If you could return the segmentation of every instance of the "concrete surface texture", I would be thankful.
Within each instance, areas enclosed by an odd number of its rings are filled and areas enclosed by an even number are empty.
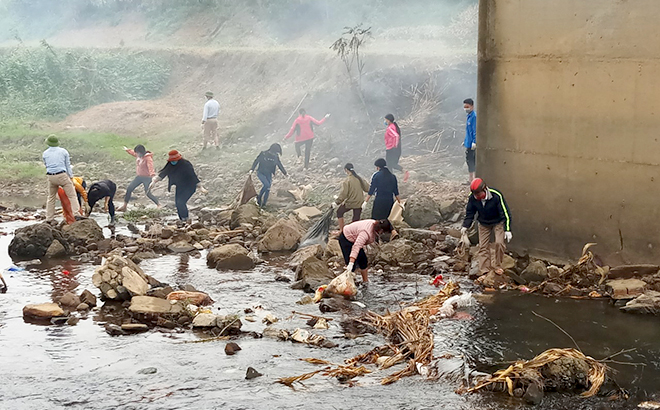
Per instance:
[[[505,194],[513,214],[514,250],[576,259],[585,243],[596,242],[595,252],[610,264],[657,261],[660,254],[660,102],[660,45],[657,32],[657,17],[660,13],[660,0],[551,0],[481,0],[479,30],[478,129],[477,174]]]

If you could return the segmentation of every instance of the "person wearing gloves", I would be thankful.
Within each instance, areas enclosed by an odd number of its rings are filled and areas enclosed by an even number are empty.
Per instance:
[[[308,169],[311,152],[311,149],[314,137],[313,124],[320,125],[324,123],[327,118],[329,118],[330,114],[326,114],[324,118],[320,120],[317,120],[311,116],[307,115],[305,109],[301,108],[299,111],[299,115],[294,122],[290,130],[284,138],[285,141],[292,136],[294,132],[296,133],[295,142],[295,147],[298,159],[301,157],[301,146],[305,146],[304,168]]]
[[[104,210],[108,211],[111,219],[110,224],[114,226],[115,220],[115,209],[113,201],[116,190],[116,184],[110,180],[101,180],[103,181],[96,182],[91,185],[87,193],[87,200],[89,207],[87,210],[87,216],[90,215],[96,203],[101,199],[105,198]]]
[[[468,167],[469,177],[469,181],[466,185],[472,182],[475,178],[476,164],[476,130],[477,120],[476,113],[474,110],[474,101],[470,98],[463,100],[464,105],[464,109],[467,115],[466,124],[466,132],[463,145],[466,151],[466,162]]]
[[[374,165],[378,171],[373,174],[368,194],[362,206],[363,211],[365,209],[371,196],[375,195],[371,218],[380,220],[389,218],[390,213],[395,199],[403,209],[404,207],[399,196],[397,177],[388,169],[386,159],[380,158],[375,161]]]
[[[491,272],[490,236],[493,231],[495,239],[495,263],[494,270],[498,275],[503,273],[502,264],[505,248],[505,241],[510,242],[512,238],[511,227],[511,214],[503,195],[497,190],[488,187],[481,178],[475,178],[470,185],[471,193],[466,208],[466,213],[461,232],[464,237],[477,214],[479,240],[478,254],[479,276]]]
[[[189,213],[187,203],[198,188],[204,195],[209,192],[204,188],[195,172],[193,165],[187,160],[176,150],[171,150],[168,154],[168,161],[164,167],[152,181],[147,192],[151,192],[156,183],[168,176],[168,191],[170,191],[172,186],[176,186],[175,199],[175,204],[178,216],[180,220],[185,222],[189,220]]]
[[[146,150],[146,148],[142,145],[137,145],[133,150],[124,146],[123,149],[130,155],[136,158],[136,176],[133,181],[128,185],[124,199],[124,203],[117,209],[122,212],[126,211],[129,202],[133,191],[140,185],[144,187],[147,197],[159,207],[160,207],[159,200],[152,193],[148,192],[149,186],[156,174],[154,169],[152,152]]]
[[[363,248],[367,245],[375,242],[379,236],[385,233],[391,233],[392,237],[397,234],[389,220],[385,219],[380,220],[368,219],[349,224],[344,227],[341,234],[338,239],[348,271],[354,272],[358,267],[364,284],[368,283],[368,260],[365,252]]]
[[[72,179],[76,193],[80,209],[79,212],[82,215],[86,215],[88,210],[87,211],[88,203],[87,190],[87,185],[85,181],[82,177],[77,177],[75,175]]]
[[[393,114],[387,114],[384,118],[384,123],[387,128],[384,136],[386,151],[386,161],[390,169],[393,170],[404,171],[404,170],[399,164],[402,151],[401,144],[401,131],[399,125],[395,122]],[[409,172],[405,170],[404,175],[404,182],[407,182],[409,176]]]
[[[370,187],[368,183],[357,174],[352,163],[347,163],[344,168],[347,177],[342,183],[340,192],[334,203],[338,206],[337,215],[340,231],[342,231],[345,225],[344,214],[351,209],[352,213],[352,223],[360,220],[364,198],[364,193],[368,192]]]
[[[262,187],[257,197],[257,204],[262,208],[266,206],[272,184],[272,179],[278,167],[286,177],[287,173],[282,164],[279,155],[283,154],[280,144],[275,143],[270,146],[268,150],[261,152],[254,161],[250,171],[250,175],[257,168],[257,176],[262,183]]]

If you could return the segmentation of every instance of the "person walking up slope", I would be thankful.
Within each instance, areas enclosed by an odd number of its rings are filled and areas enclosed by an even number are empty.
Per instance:
[[[386,149],[386,160],[388,167],[392,170],[404,171],[405,170],[399,165],[399,161],[402,153],[401,142],[401,131],[399,125],[395,122],[393,114],[387,114],[384,118],[384,123],[387,128],[384,136]],[[404,182],[407,182],[409,177],[409,172],[405,171],[404,174]]]
[[[214,93],[210,91],[205,93],[207,101],[204,106],[202,122],[203,134],[203,149],[206,149],[207,143],[215,144],[216,149],[219,149],[219,141],[217,117],[218,118],[220,106],[218,101],[214,99]]]
[[[250,172],[251,174],[257,168],[257,176],[263,185],[257,197],[257,203],[262,208],[266,206],[272,184],[272,179],[278,167],[286,177],[287,173],[282,164],[279,155],[281,155],[282,151],[280,144],[275,143],[270,146],[269,149],[260,153],[253,163]]]
[[[340,192],[335,202],[339,206],[337,210],[337,215],[339,226],[339,230],[342,231],[345,225],[344,214],[351,209],[352,213],[352,223],[360,220],[362,208],[361,206],[365,197],[365,193],[369,191],[370,185],[356,173],[352,163],[347,163],[344,168],[347,177],[342,183]]]
[[[69,153],[66,149],[59,147],[59,139],[54,135],[50,135],[45,141],[49,148],[44,151],[42,155],[46,170],[48,185],[48,195],[46,207],[47,220],[53,220],[55,215],[55,202],[59,187],[62,187],[71,205],[71,210],[73,215],[77,215],[80,209],[73,182],[72,183],[73,174],[71,166]]]
[[[140,184],[144,187],[147,197],[157,205],[157,207],[160,207],[159,200],[152,193],[148,192],[149,186],[156,174],[154,169],[152,152],[146,150],[146,148],[142,145],[138,145],[133,149],[122,147],[126,152],[136,158],[136,173],[137,175],[127,188],[123,204],[118,209],[118,211],[125,212],[133,192]]]
[[[494,269],[497,274],[503,274],[502,264],[505,248],[505,241],[510,242],[513,236],[511,232],[511,215],[503,195],[497,190],[487,187],[484,181],[480,178],[475,178],[470,185],[471,193],[466,208],[466,213],[461,232],[464,236],[477,214],[479,239],[478,254],[479,274],[483,275],[489,273],[491,269],[491,254],[489,249],[491,232],[495,235],[495,264]]]
[[[292,136],[294,132],[296,133],[295,142],[295,147],[298,159],[301,157],[301,146],[305,146],[304,168],[307,169],[309,165],[312,144],[315,137],[312,124],[319,125],[323,124],[327,118],[329,118],[330,114],[326,114],[324,118],[320,120],[318,120],[306,114],[306,110],[301,108],[299,111],[299,115],[294,122],[290,130],[284,138],[285,141]]]

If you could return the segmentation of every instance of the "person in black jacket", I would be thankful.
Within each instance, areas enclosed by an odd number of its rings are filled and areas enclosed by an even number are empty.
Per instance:
[[[469,198],[466,208],[466,214],[461,232],[465,236],[476,215],[478,223],[479,242],[478,253],[479,275],[490,273],[491,267],[491,256],[489,247],[491,232],[495,235],[495,271],[498,275],[503,273],[502,264],[505,248],[505,239],[508,243],[512,239],[511,226],[511,214],[503,196],[498,190],[487,187],[483,179],[477,178],[472,181],[470,186],[472,193]]]
[[[267,151],[262,151],[254,161],[251,168],[250,173],[257,169],[257,176],[263,185],[257,197],[257,202],[260,207],[265,207],[267,202],[272,184],[272,178],[278,168],[286,177],[287,173],[282,164],[279,157],[282,153],[281,145],[274,142]]]
[[[155,184],[166,177],[168,177],[168,191],[170,191],[172,186],[176,186],[175,199],[175,204],[178,216],[181,221],[189,221],[189,212],[187,206],[188,201],[196,191],[198,187],[202,193],[206,194],[207,190],[203,188],[199,179],[195,172],[193,165],[187,160],[176,150],[171,150],[168,154],[168,162],[153,180],[147,192],[151,191]]]
[[[113,199],[116,192],[116,184],[110,180],[101,180],[103,181],[96,182],[91,185],[87,193],[87,199],[89,206],[87,216],[89,216],[96,203],[101,199],[105,198],[104,210],[108,211],[111,219],[110,224],[114,224],[115,220],[115,209]]]
[[[362,206],[363,211],[371,197],[375,195],[374,203],[372,211],[371,218],[377,220],[388,219],[395,199],[399,204],[403,208],[399,195],[397,178],[390,170],[385,159],[380,158],[375,161],[374,165],[378,171],[373,174],[368,194]]]

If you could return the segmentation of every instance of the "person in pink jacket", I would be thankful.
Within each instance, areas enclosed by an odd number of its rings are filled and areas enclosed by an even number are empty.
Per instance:
[[[396,232],[388,219],[381,220],[367,219],[368,220],[357,221],[345,226],[341,234],[338,239],[347,268],[347,270],[354,272],[357,264],[361,274],[363,283],[368,283],[368,260],[363,248],[367,245],[375,242],[379,236],[384,233],[391,233],[392,237],[396,236]]]
[[[154,170],[152,153],[146,149],[143,145],[138,145],[133,149],[123,147],[126,152],[136,158],[136,173],[137,175],[127,188],[123,205],[116,210],[123,212],[126,211],[129,202],[131,198],[132,193],[139,185],[143,185],[147,196],[150,199],[159,207],[160,207],[159,201],[148,189],[153,177],[156,175]]]
[[[305,146],[304,168],[308,168],[310,159],[311,149],[314,137],[313,125],[311,124],[319,125],[323,124],[330,114],[326,114],[324,118],[320,120],[318,120],[306,114],[305,109],[301,108],[299,111],[299,115],[294,122],[290,130],[284,138],[284,142],[296,132],[295,142],[295,146],[298,159],[301,157],[301,146]]]
[[[387,114],[384,118],[384,124],[387,126],[384,138],[386,150],[386,162],[389,168],[392,170],[404,171],[402,167],[398,164],[402,153],[401,146],[401,131],[398,125],[395,121],[393,114]],[[407,171],[404,174],[404,182],[407,182],[409,175]]]

